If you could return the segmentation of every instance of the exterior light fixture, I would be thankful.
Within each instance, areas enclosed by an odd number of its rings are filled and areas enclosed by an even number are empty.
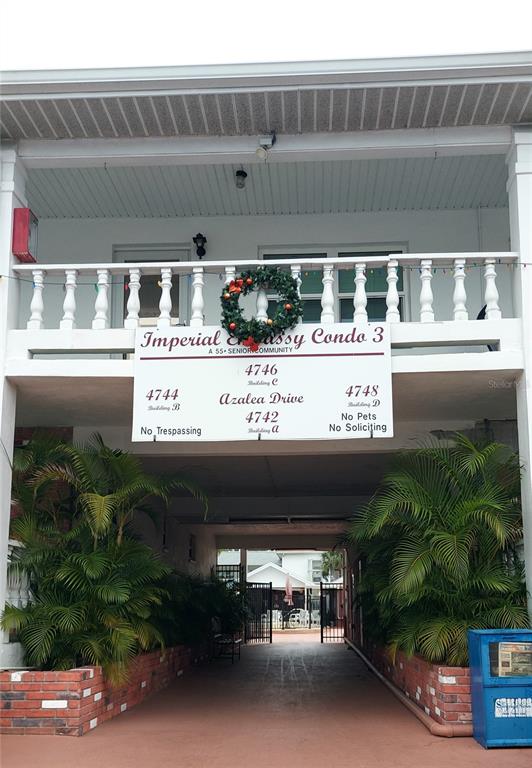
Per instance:
[[[259,136],[258,143],[259,145],[256,150],[255,153],[258,158],[264,160],[268,157],[268,151],[273,147],[276,141],[276,136],[275,132],[270,133],[272,134],[267,134]]]
[[[246,179],[248,174],[242,169],[235,171],[235,183],[237,189],[244,189],[246,184]]]
[[[200,260],[205,254],[206,252],[204,245],[207,243],[207,239],[202,233],[197,233],[197,235],[193,237],[193,241],[196,247],[196,254]]]

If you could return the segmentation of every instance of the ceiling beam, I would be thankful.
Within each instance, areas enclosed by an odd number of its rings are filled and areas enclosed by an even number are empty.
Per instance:
[[[36,140],[21,140],[18,144],[18,155],[27,168],[104,167],[224,164],[257,164],[265,161],[257,158],[258,136],[228,136],[224,137],[194,137],[122,139]],[[364,159],[506,154],[511,144],[511,126],[471,127],[374,131],[364,131],[353,133],[340,133],[289,135],[281,135],[268,155],[267,162],[272,163],[331,160]]]

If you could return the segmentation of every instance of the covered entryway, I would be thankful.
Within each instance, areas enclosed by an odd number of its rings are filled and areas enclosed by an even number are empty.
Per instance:
[[[246,646],[240,663],[232,665],[224,659],[199,667],[161,693],[114,720],[109,721],[82,739],[14,736],[4,739],[2,757],[9,768],[23,768],[38,764],[41,768],[74,765],[78,768],[91,768],[98,764],[121,768],[172,766],[176,768],[270,768],[275,765],[296,768],[410,768],[414,765],[446,768],[450,765],[471,768],[488,768],[502,765],[500,752],[483,750],[471,739],[443,739],[432,736],[363,665],[356,655],[341,644],[289,644]],[[530,757],[528,749],[504,751],[504,768],[528,768]]]

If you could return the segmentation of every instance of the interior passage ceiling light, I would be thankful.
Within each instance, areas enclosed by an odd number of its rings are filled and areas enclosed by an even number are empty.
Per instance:
[[[235,183],[237,189],[244,189],[246,184],[246,180],[248,175],[245,170],[241,169],[235,172]]]

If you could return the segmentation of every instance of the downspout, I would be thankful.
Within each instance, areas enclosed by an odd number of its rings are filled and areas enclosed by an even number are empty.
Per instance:
[[[471,737],[473,734],[472,724],[443,724],[439,723],[434,720],[422,710],[397,687],[383,676],[360,649],[356,645],[346,638],[345,639],[346,644],[356,652],[365,664],[403,705],[409,709],[422,723],[429,731],[432,735],[449,738],[456,737]]]

